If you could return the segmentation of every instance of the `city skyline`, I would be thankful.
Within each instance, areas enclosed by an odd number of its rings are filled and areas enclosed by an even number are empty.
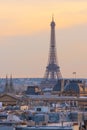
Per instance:
[[[64,78],[72,78],[74,77],[73,72],[76,72],[76,77],[81,78],[87,78],[87,68],[86,70],[87,62],[87,35],[86,37],[87,31],[87,4],[86,0],[50,0],[44,1],[36,0],[38,1],[30,0],[25,0],[18,1],[4,0],[2,1],[0,0],[0,77],[5,77],[7,73],[8,75],[12,74],[14,78],[15,77],[30,77],[28,78],[37,77],[41,77],[41,79],[44,75],[45,68],[47,64],[50,44],[50,24],[52,16],[52,14],[54,14],[54,18],[56,25],[56,44],[58,61],[61,69],[61,72]]]

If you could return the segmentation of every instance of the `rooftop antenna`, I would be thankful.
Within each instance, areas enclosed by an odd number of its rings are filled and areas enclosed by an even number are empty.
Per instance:
[[[54,14],[52,14],[52,21],[54,21]]]

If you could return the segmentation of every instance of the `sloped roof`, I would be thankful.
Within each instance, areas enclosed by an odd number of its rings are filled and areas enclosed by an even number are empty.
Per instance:
[[[17,100],[20,100],[20,98],[15,95],[8,93],[4,93],[0,95],[0,98],[3,97],[7,96],[13,98]]]
[[[53,91],[61,91],[61,80],[58,80],[56,84],[53,89]]]
[[[65,85],[64,90],[64,92],[71,91],[75,92],[75,93],[79,94],[80,92],[79,84],[74,82],[70,82],[72,83],[67,83],[69,84]]]

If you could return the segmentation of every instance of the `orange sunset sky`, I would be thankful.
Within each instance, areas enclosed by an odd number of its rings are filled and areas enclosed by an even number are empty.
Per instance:
[[[52,18],[52,14],[54,14],[54,17],[56,25],[56,40],[57,56],[62,75],[65,78],[73,78],[73,74],[74,70],[77,74],[77,78],[87,78],[87,0],[33,0],[0,0],[0,77],[5,77],[6,74],[10,75],[11,74],[15,77],[25,77],[23,78],[30,77],[28,78],[37,77],[42,77],[44,76],[46,65],[47,67],[48,60],[50,41],[50,23]]]

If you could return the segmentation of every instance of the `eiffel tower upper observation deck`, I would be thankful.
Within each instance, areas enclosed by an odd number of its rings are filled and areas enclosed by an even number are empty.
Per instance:
[[[44,81],[43,79],[42,84],[44,84],[49,81],[51,82],[49,83],[51,83],[57,80],[57,79],[61,79],[62,77],[60,70],[60,68],[57,61],[56,47],[55,36],[55,26],[54,17],[52,17],[52,20],[50,26],[51,24],[51,33],[50,46],[50,50],[49,54],[48,65],[47,65],[44,77]],[[48,84],[47,86],[49,86]]]

